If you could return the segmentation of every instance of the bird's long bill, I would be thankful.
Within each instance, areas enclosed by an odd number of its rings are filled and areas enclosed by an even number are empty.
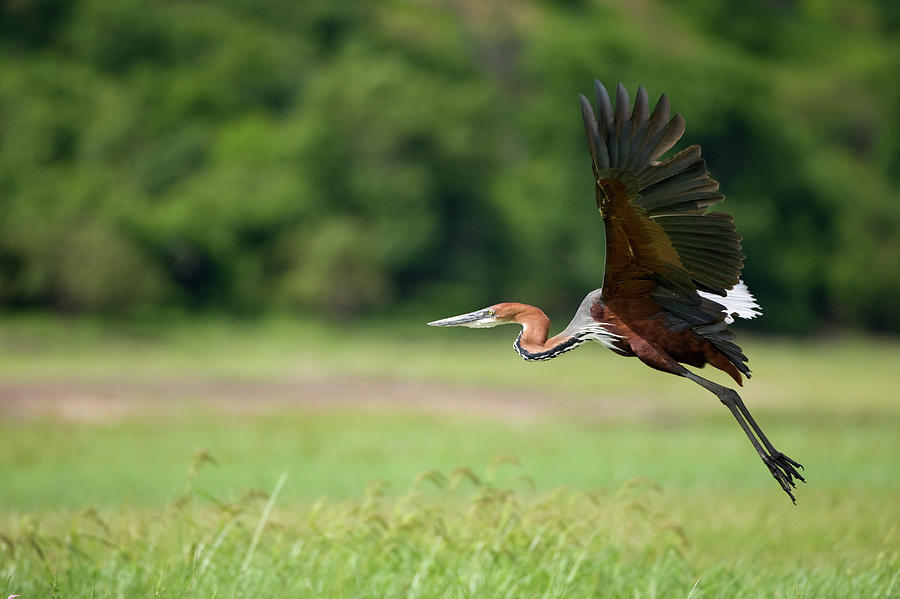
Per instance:
[[[493,320],[491,314],[485,309],[484,309],[427,323],[430,326],[448,327],[453,326],[458,326],[477,327],[484,324],[487,321]]]

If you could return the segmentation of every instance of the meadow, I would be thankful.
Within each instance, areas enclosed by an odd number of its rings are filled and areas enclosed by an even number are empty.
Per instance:
[[[169,324],[22,317],[0,323],[0,596],[69,597],[895,597],[900,596],[900,410],[892,374],[900,360],[900,342],[852,336],[801,341],[751,337],[743,342],[755,374],[742,395],[776,446],[806,466],[795,507],[778,488],[727,411],[708,393],[686,381],[663,375],[597,347],[587,347],[545,364],[525,364],[512,351],[513,330],[429,330],[414,319],[346,325],[281,318],[246,321],[206,318]]]

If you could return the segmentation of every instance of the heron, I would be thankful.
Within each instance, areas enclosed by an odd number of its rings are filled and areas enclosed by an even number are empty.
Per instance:
[[[745,257],[732,215],[708,209],[726,199],[707,169],[698,144],[664,157],[685,133],[685,122],[680,114],[670,117],[670,99],[662,93],[651,114],[647,91],[638,86],[633,108],[625,87],[618,83],[614,107],[607,89],[595,79],[596,112],[584,95],[579,97],[594,178],[595,199],[605,228],[606,265],[601,287],[588,293],[565,330],[549,338],[550,320],[538,307],[516,302],[499,303],[468,313],[427,323],[432,326],[484,328],[517,323],[522,328],[514,343],[514,350],[527,361],[548,361],[593,340],[622,356],[635,357],[653,369],[689,379],[714,394],[727,407],[776,481],[794,504],[796,481],[806,482],[799,471],[804,467],[774,447],[735,390],[702,377],[687,368],[709,365],[728,374],[739,387],[752,374],[729,326],[738,318],[754,318],[763,312],[741,277]]]

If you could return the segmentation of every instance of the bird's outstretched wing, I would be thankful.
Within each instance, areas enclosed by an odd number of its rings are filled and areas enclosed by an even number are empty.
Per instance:
[[[605,295],[628,296],[650,294],[659,285],[689,299],[700,290],[723,296],[738,283],[744,258],[739,237],[730,215],[720,212],[707,212],[708,207],[722,201],[725,197],[718,192],[718,183],[710,177],[698,145],[693,145],[664,160],[659,160],[682,136],[686,126],[680,114],[670,118],[668,97],[663,94],[651,115],[646,91],[639,86],[633,110],[630,110],[628,94],[621,84],[617,85],[615,110],[605,88],[596,81],[597,115],[584,95],[580,97],[595,179],[597,203],[605,223],[607,238],[606,269],[603,286]]]
[[[597,113],[582,94],[580,99],[593,167],[597,203],[605,223],[606,237],[606,266],[602,291],[605,301],[647,299],[696,327],[705,327],[703,333],[739,362],[747,359],[729,341],[732,336],[725,328],[723,305],[709,299],[724,298],[730,290],[742,289],[739,279],[744,259],[741,242],[730,215],[706,210],[725,198],[718,191],[719,184],[710,177],[698,145],[691,146],[666,159],[660,158],[680,140],[686,127],[680,114],[670,118],[669,99],[662,95],[651,115],[647,92],[639,86],[632,111],[627,92],[621,84],[617,85],[615,109],[603,84],[595,81]]]

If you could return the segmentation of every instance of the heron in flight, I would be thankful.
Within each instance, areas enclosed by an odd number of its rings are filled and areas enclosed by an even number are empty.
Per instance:
[[[663,93],[651,114],[647,92],[639,86],[633,108],[623,84],[617,85],[615,108],[604,85],[595,80],[596,113],[584,95],[579,95],[594,177],[596,201],[606,229],[606,266],[601,288],[587,294],[566,329],[548,339],[550,320],[538,307],[505,301],[473,312],[427,323],[432,326],[460,326],[482,328],[515,323],[522,329],[514,343],[515,351],[527,361],[547,361],[590,341],[599,342],[617,354],[637,358],[653,369],[687,378],[713,393],[731,412],[772,475],[794,503],[795,480],[805,481],[797,469],[803,466],[774,448],[736,391],[694,374],[683,365],[702,367],[708,364],[730,375],[739,386],[751,372],[729,326],[737,318],[752,318],[761,314],[760,307],[740,278],[745,256],[731,215],[707,209],[725,199],[710,176],[698,145],[692,145],[667,158],[662,158],[684,134],[685,122],[679,113],[671,117],[668,97]]]

